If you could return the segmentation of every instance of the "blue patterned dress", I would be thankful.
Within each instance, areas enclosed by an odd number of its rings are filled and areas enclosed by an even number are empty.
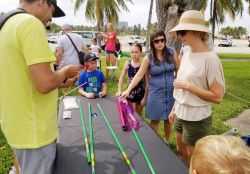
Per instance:
[[[169,49],[171,63],[170,64],[163,60],[159,65],[155,65],[153,61],[153,58],[151,54],[148,55],[150,63],[149,70],[150,77],[149,82],[149,89],[146,104],[146,118],[150,119],[151,120],[167,120],[168,118],[169,113],[170,113],[174,103],[173,92],[173,86],[175,66],[174,61],[174,52],[173,48],[169,47],[168,46],[168,51]]]

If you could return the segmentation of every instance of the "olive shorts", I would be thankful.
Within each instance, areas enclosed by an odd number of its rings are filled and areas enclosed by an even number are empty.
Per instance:
[[[182,134],[182,141],[187,145],[191,146],[195,146],[196,141],[206,136],[211,134],[212,124],[212,116],[209,116],[209,117],[199,121],[188,121],[180,119],[175,116],[174,121],[174,128],[175,132]]]

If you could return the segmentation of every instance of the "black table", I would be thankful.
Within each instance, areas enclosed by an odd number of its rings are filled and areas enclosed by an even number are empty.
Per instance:
[[[93,127],[94,145],[96,165],[96,174],[127,174],[131,173],[115,142],[112,137],[96,104],[97,102],[102,106],[103,110],[107,117],[118,138],[123,146],[125,151],[136,170],[137,174],[149,174],[151,173],[147,165],[137,144],[132,132],[125,132],[120,128],[119,113],[117,108],[116,99],[113,97],[109,97],[93,99],[89,99],[78,96],[72,96],[81,100],[83,105],[83,112],[88,134],[89,136],[88,117],[88,110],[87,103],[91,103],[93,113],[97,113],[97,117],[93,117]],[[83,137],[81,121],[79,109],[72,110],[72,118],[66,120],[61,117],[64,110],[64,106],[62,101],[59,108],[59,115],[58,119],[59,125],[59,135],[57,145],[57,155],[55,165],[55,174],[86,174],[91,173],[91,167],[87,162],[85,147],[83,143]],[[156,174],[187,174],[188,170],[184,164],[171,150],[164,142],[139,115],[135,115],[140,121],[140,129],[138,133],[141,140],[155,170]]]

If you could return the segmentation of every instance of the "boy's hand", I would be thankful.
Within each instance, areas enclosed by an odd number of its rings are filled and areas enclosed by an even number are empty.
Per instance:
[[[86,94],[86,96],[87,98],[92,99],[94,98],[94,93],[90,93],[92,92]]]
[[[100,92],[99,93],[99,97],[101,98],[105,96],[106,94],[106,93],[102,91]]]

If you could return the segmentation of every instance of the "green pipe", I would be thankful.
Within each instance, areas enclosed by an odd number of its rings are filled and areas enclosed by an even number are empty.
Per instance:
[[[83,111],[82,107],[81,102],[80,100],[77,101],[78,103],[80,114],[82,124],[82,128],[84,136],[84,140],[86,149],[87,159],[88,163],[91,163],[91,161],[89,149],[87,134],[86,127],[84,119]]]
[[[132,131],[136,140],[136,141],[138,144],[145,160],[146,160],[148,167],[149,167],[152,174],[156,174],[155,173],[154,169],[150,161],[149,157],[148,157],[143,145],[140,140],[139,137],[134,128],[132,128]]]
[[[122,155],[124,158],[132,173],[132,174],[136,174],[136,172],[132,164],[128,158],[120,142],[115,133],[113,129],[109,123],[108,119],[107,118],[100,105],[97,102],[97,105],[103,117],[106,124],[109,129],[109,130],[113,137],[119,149],[122,154]]]
[[[90,138],[89,137],[90,141],[90,148],[91,158],[91,162],[92,174],[95,174],[95,163],[94,148],[94,141],[93,134],[92,119],[92,111],[90,103],[88,103],[88,110],[89,126],[89,132],[90,136],[89,134]]]

